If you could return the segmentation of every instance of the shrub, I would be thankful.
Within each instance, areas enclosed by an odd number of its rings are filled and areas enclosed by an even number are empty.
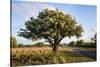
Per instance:
[[[83,40],[79,40],[76,42],[76,46],[81,47],[85,45],[85,42]]]
[[[43,42],[39,42],[34,45],[36,47],[43,47],[44,45],[44,43]]]
[[[73,47],[71,46],[81,47],[92,48],[96,48],[96,43],[90,42],[84,42],[83,40],[79,40],[76,42],[73,41],[69,43],[69,46]]]
[[[72,47],[76,45],[77,44],[73,41],[72,41],[67,45],[71,47]]]
[[[17,46],[16,38],[11,36],[10,39],[10,47],[12,48],[16,48]]]
[[[24,47],[24,44],[18,44],[18,47]]]

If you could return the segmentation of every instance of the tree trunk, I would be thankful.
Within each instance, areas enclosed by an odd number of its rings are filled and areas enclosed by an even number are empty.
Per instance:
[[[56,53],[58,49],[58,46],[56,45],[54,45],[52,49],[54,53],[55,52]]]

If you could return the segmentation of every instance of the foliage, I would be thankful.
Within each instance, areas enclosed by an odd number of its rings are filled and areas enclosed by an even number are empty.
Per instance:
[[[82,34],[83,31],[82,26],[77,23],[75,19],[76,18],[74,18],[69,14],[65,14],[57,9],[55,10],[44,9],[42,12],[40,12],[38,16],[36,17],[38,18],[31,17],[30,20],[26,21],[25,24],[26,28],[24,29],[20,29],[19,36],[21,36],[28,39],[35,40],[42,38],[43,38],[52,45],[53,49],[53,51],[57,51],[58,47],[57,47],[62,39],[67,36],[68,37],[70,38],[72,36],[76,36],[78,38],[83,35]]]
[[[80,40],[76,41],[71,41],[68,45],[68,46],[73,47],[81,47],[92,48],[96,48],[96,43],[92,42],[84,42],[84,40]]]
[[[18,44],[18,47],[24,47],[24,44]]]
[[[39,42],[34,45],[36,47],[41,47],[45,46],[43,42]]]
[[[17,47],[16,38],[14,37],[10,37],[10,47],[13,48]]]
[[[20,66],[24,65],[22,66],[29,65],[34,65],[49,64],[55,64],[66,63],[81,62],[94,61],[93,59],[83,56],[74,52],[65,51],[64,49],[64,51],[58,50],[60,51],[56,53],[56,54],[50,50],[50,48],[45,47],[47,48],[41,47],[43,48],[15,48],[11,49],[12,54],[11,55],[11,60],[12,64],[11,62],[12,65],[10,66]]]
[[[89,42],[85,43],[86,44],[82,47],[87,47],[90,48],[88,47],[92,48],[96,48],[96,44],[92,42]]]
[[[34,47],[34,44],[25,44],[24,47],[30,47],[28,48],[33,47]]]
[[[95,33],[93,37],[91,39],[95,44],[97,40],[97,33]]]
[[[67,45],[71,47],[72,47],[76,45],[76,42],[72,41]]]
[[[76,46],[80,46],[80,47],[84,45],[85,45],[85,44],[84,40],[79,40],[76,42]]]
[[[95,47],[96,47],[97,43],[97,34],[96,32],[92,38],[91,37],[92,42],[92,46]]]

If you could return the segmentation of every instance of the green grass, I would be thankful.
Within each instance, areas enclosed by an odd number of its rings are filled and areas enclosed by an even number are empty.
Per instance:
[[[84,56],[81,55],[73,52],[69,52],[67,51],[63,53],[66,61],[66,63],[70,63],[79,62],[83,62],[96,61],[94,59]]]
[[[81,52],[82,51],[85,51],[96,50],[96,48],[92,48],[80,47]]]
[[[82,62],[86,62],[95,61],[95,60],[85,56],[83,56],[74,52],[70,51],[58,51],[56,54],[50,51],[46,52],[48,51],[39,52],[41,51],[36,52],[30,51],[21,51],[17,52],[19,51],[14,51],[13,53],[12,51],[11,59],[13,67],[14,66],[18,66],[33,65],[39,65],[43,64],[41,65],[46,64],[56,64],[69,63]]]

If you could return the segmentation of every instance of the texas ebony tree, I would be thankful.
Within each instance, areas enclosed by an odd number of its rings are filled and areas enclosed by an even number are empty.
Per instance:
[[[58,10],[59,9],[53,10],[45,9],[41,12],[40,12],[38,16],[36,17],[38,18],[30,17],[30,20],[26,21],[25,24],[26,28],[24,29],[20,29],[19,33],[18,35],[28,39],[30,39],[34,41],[35,40],[43,38],[45,39],[45,41],[49,42],[52,46],[54,52],[56,52],[58,48],[58,46],[62,39],[67,36],[68,37],[70,38],[72,36],[76,36],[78,39],[81,35],[82,36],[83,29],[81,25],[80,25],[76,22],[75,18],[71,17],[71,15],[69,14],[63,14],[65,13]]]

